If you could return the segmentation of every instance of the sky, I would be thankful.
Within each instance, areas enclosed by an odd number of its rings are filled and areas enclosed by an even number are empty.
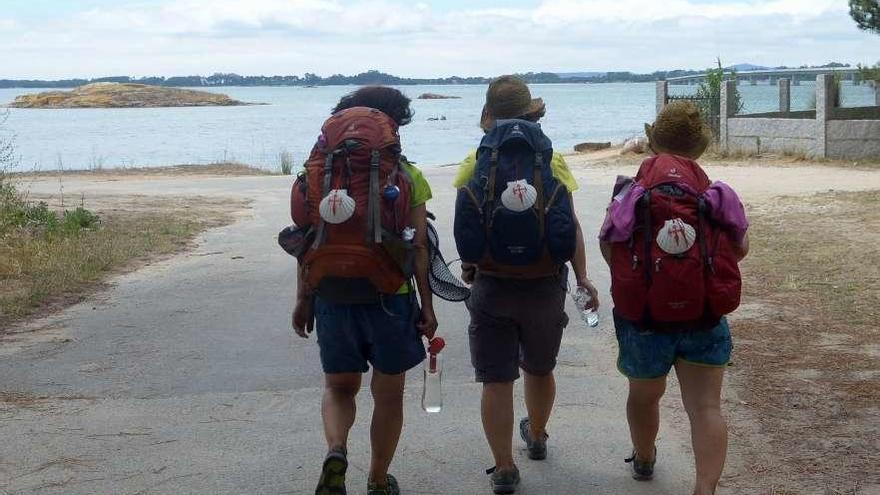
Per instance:
[[[555,72],[627,70],[637,72],[682,68],[700,69],[713,65],[717,56],[727,65],[746,62],[765,66],[819,64],[836,61],[850,64],[880,62],[880,36],[859,31],[849,16],[846,0],[473,0],[418,1],[369,0],[0,0],[0,78],[59,78],[122,75],[208,75],[219,71],[249,75],[354,74],[371,68],[407,77],[490,76],[512,72],[544,71]]]

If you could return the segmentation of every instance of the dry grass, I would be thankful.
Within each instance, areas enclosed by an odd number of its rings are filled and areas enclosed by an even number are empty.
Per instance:
[[[820,160],[808,158],[801,153],[765,153],[759,154],[740,152],[721,152],[711,149],[698,160],[701,165],[711,167],[747,167],[800,168],[810,166],[872,171],[880,170],[880,160]],[[630,153],[621,155],[618,148],[595,153],[571,154],[564,155],[572,168],[584,167],[593,168],[630,168],[635,167],[651,155]]]
[[[99,227],[81,231],[72,235],[46,235],[22,228],[0,239],[0,331],[17,319],[79,301],[105,279],[107,275],[135,267],[140,263],[184,249],[204,229],[230,222],[234,213],[245,206],[243,202],[224,198],[156,198],[132,196],[96,198],[87,205],[101,214],[102,222]]]
[[[724,483],[736,493],[784,494],[862,494],[866,488],[880,486],[880,474],[875,467],[880,445],[880,328],[880,248],[880,191],[852,193],[828,193],[807,197],[785,197],[753,209],[752,252],[744,265],[747,300],[762,310],[743,316],[735,326],[737,350],[731,376],[739,403],[731,408],[731,447],[733,463]]]
[[[741,150],[721,150],[717,144],[713,144],[699,162],[715,165],[751,165],[762,166],[771,165],[775,167],[801,167],[807,165],[811,165],[864,170],[875,170],[880,169],[880,160],[840,160],[812,158],[802,151],[763,152],[759,153]]]
[[[278,175],[272,171],[237,162],[220,162],[209,164],[185,164],[162,167],[130,167],[108,168],[96,168],[92,170],[35,171],[8,174],[12,178],[42,179],[47,178],[56,179],[60,176],[67,178],[103,179],[143,177],[194,176],[245,176]]]

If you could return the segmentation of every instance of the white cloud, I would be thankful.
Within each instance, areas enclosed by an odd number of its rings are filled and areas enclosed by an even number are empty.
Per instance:
[[[547,0],[533,13],[536,22],[552,25],[564,25],[588,21],[642,23],[689,17],[732,20],[742,18],[780,15],[792,18],[815,18],[833,12],[846,12],[846,6],[842,2],[834,0],[775,0],[739,1],[708,4],[691,2],[686,0],[668,0],[663,2],[651,0]]]
[[[189,74],[228,71],[251,74],[352,73],[373,68],[410,76],[465,75],[491,75],[509,71],[615,69],[645,71],[666,68],[698,68],[709,66],[719,54],[727,62],[749,62],[767,65],[872,61],[880,51],[880,37],[858,31],[847,14],[846,3],[839,0],[734,0],[709,4],[686,0],[546,0],[534,8],[492,8],[432,9],[429,3],[392,0],[164,0],[157,4],[138,3],[84,11],[67,18],[12,22],[6,29],[0,18],[0,52],[6,77],[59,77],[116,74]]]

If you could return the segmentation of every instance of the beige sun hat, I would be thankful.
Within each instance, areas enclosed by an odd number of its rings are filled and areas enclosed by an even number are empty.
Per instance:
[[[649,143],[650,148],[656,153],[670,153],[696,159],[704,153],[712,139],[712,134],[710,129],[703,119],[697,106],[691,102],[683,101],[674,101],[665,106],[657,116],[653,125],[645,124],[645,130]]]
[[[490,84],[486,94],[486,101],[482,113],[480,127],[485,130],[490,129],[496,120],[506,119],[521,118],[528,120],[537,120],[544,116],[546,109],[542,98],[533,99],[526,83],[518,77],[510,75],[506,75],[493,80]]]

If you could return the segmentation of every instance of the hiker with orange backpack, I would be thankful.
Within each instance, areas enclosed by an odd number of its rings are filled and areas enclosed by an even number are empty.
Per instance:
[[[325,124],[302,174],[294,185],[291,198],[291,211],[295,226],[284,230],[278,241],[299,259],[297,297],[292,323],[296,333],[305,339],[315,329],[325,378],[322,415],[328,448],[315,495],[338,495],[346,493],[347,437],[355,420],[356,398],[363,374],[373,367],[371,390],[374,402],[371,430],[371,461],[368,476],[368,495],[399,495],[398,482],[388,472],[402,429],[405,373],[424,360],[425,350],[421,337],[433,338],[437,327],[428,280],[427,223],[426,203],[431,197],[431,189],[419,170],[402,156],[398,128],[411,121],[410,100],[396,89],[374,86],[360,89],[342,98]]]
[[[741,281],[738,263],[748,252],[748,222],[738,195],[723,182],[712,182],[696,161],[704,153],[711,136],[696,106],[688,102],[672,102],[659,113],[654,124],[645,128],[653,156],[644,161],[633,179],[619,177],[600,235],[602,252],[611,270],[614,320],[619,348],[618,369],[630,380],[626,410],[634,450],[628,460],[635,480],[652,480],[657,454],[655,443],[659,426],[659,402],[665,391],[667,374],[674,367],[680,384],[682,401],[689,417],[696,468],[694,495],[714,494],[724,466],[727,444],[727,427],[721,411],[721,393],[724,371],[731,356],[732,342],[726,316],[739,306]]]
[[[547,424],[553,408],[556,390],[553,372],[567,318],[564,310],[568,261],[573,267],[578,286],[590,295],[589,309],[598,308],[597,292],[587,276],[586,259],[582,232],[574,209],[572,194],[578,187],[562,156],[556,153],[537,121],[544,116],[545,106],[541,99],[532,99],[528,86],[519,77],[503,76],[490,83],[480,125],[485,133],[478,150],[461,163],[454,185],[459,189],[456,203],[454,233],[462,263],[463,279],[471,283],[469,339],[471,358],[477,381],[483,383],[481,413],[483,426],[496,466],[488,471],[494,494],[514,493],[521,479],[513,459],[512,438],[514,425],[513,384],[523,369],[527,417],[520,421],[519,430],[531,460],[547,458]]]

